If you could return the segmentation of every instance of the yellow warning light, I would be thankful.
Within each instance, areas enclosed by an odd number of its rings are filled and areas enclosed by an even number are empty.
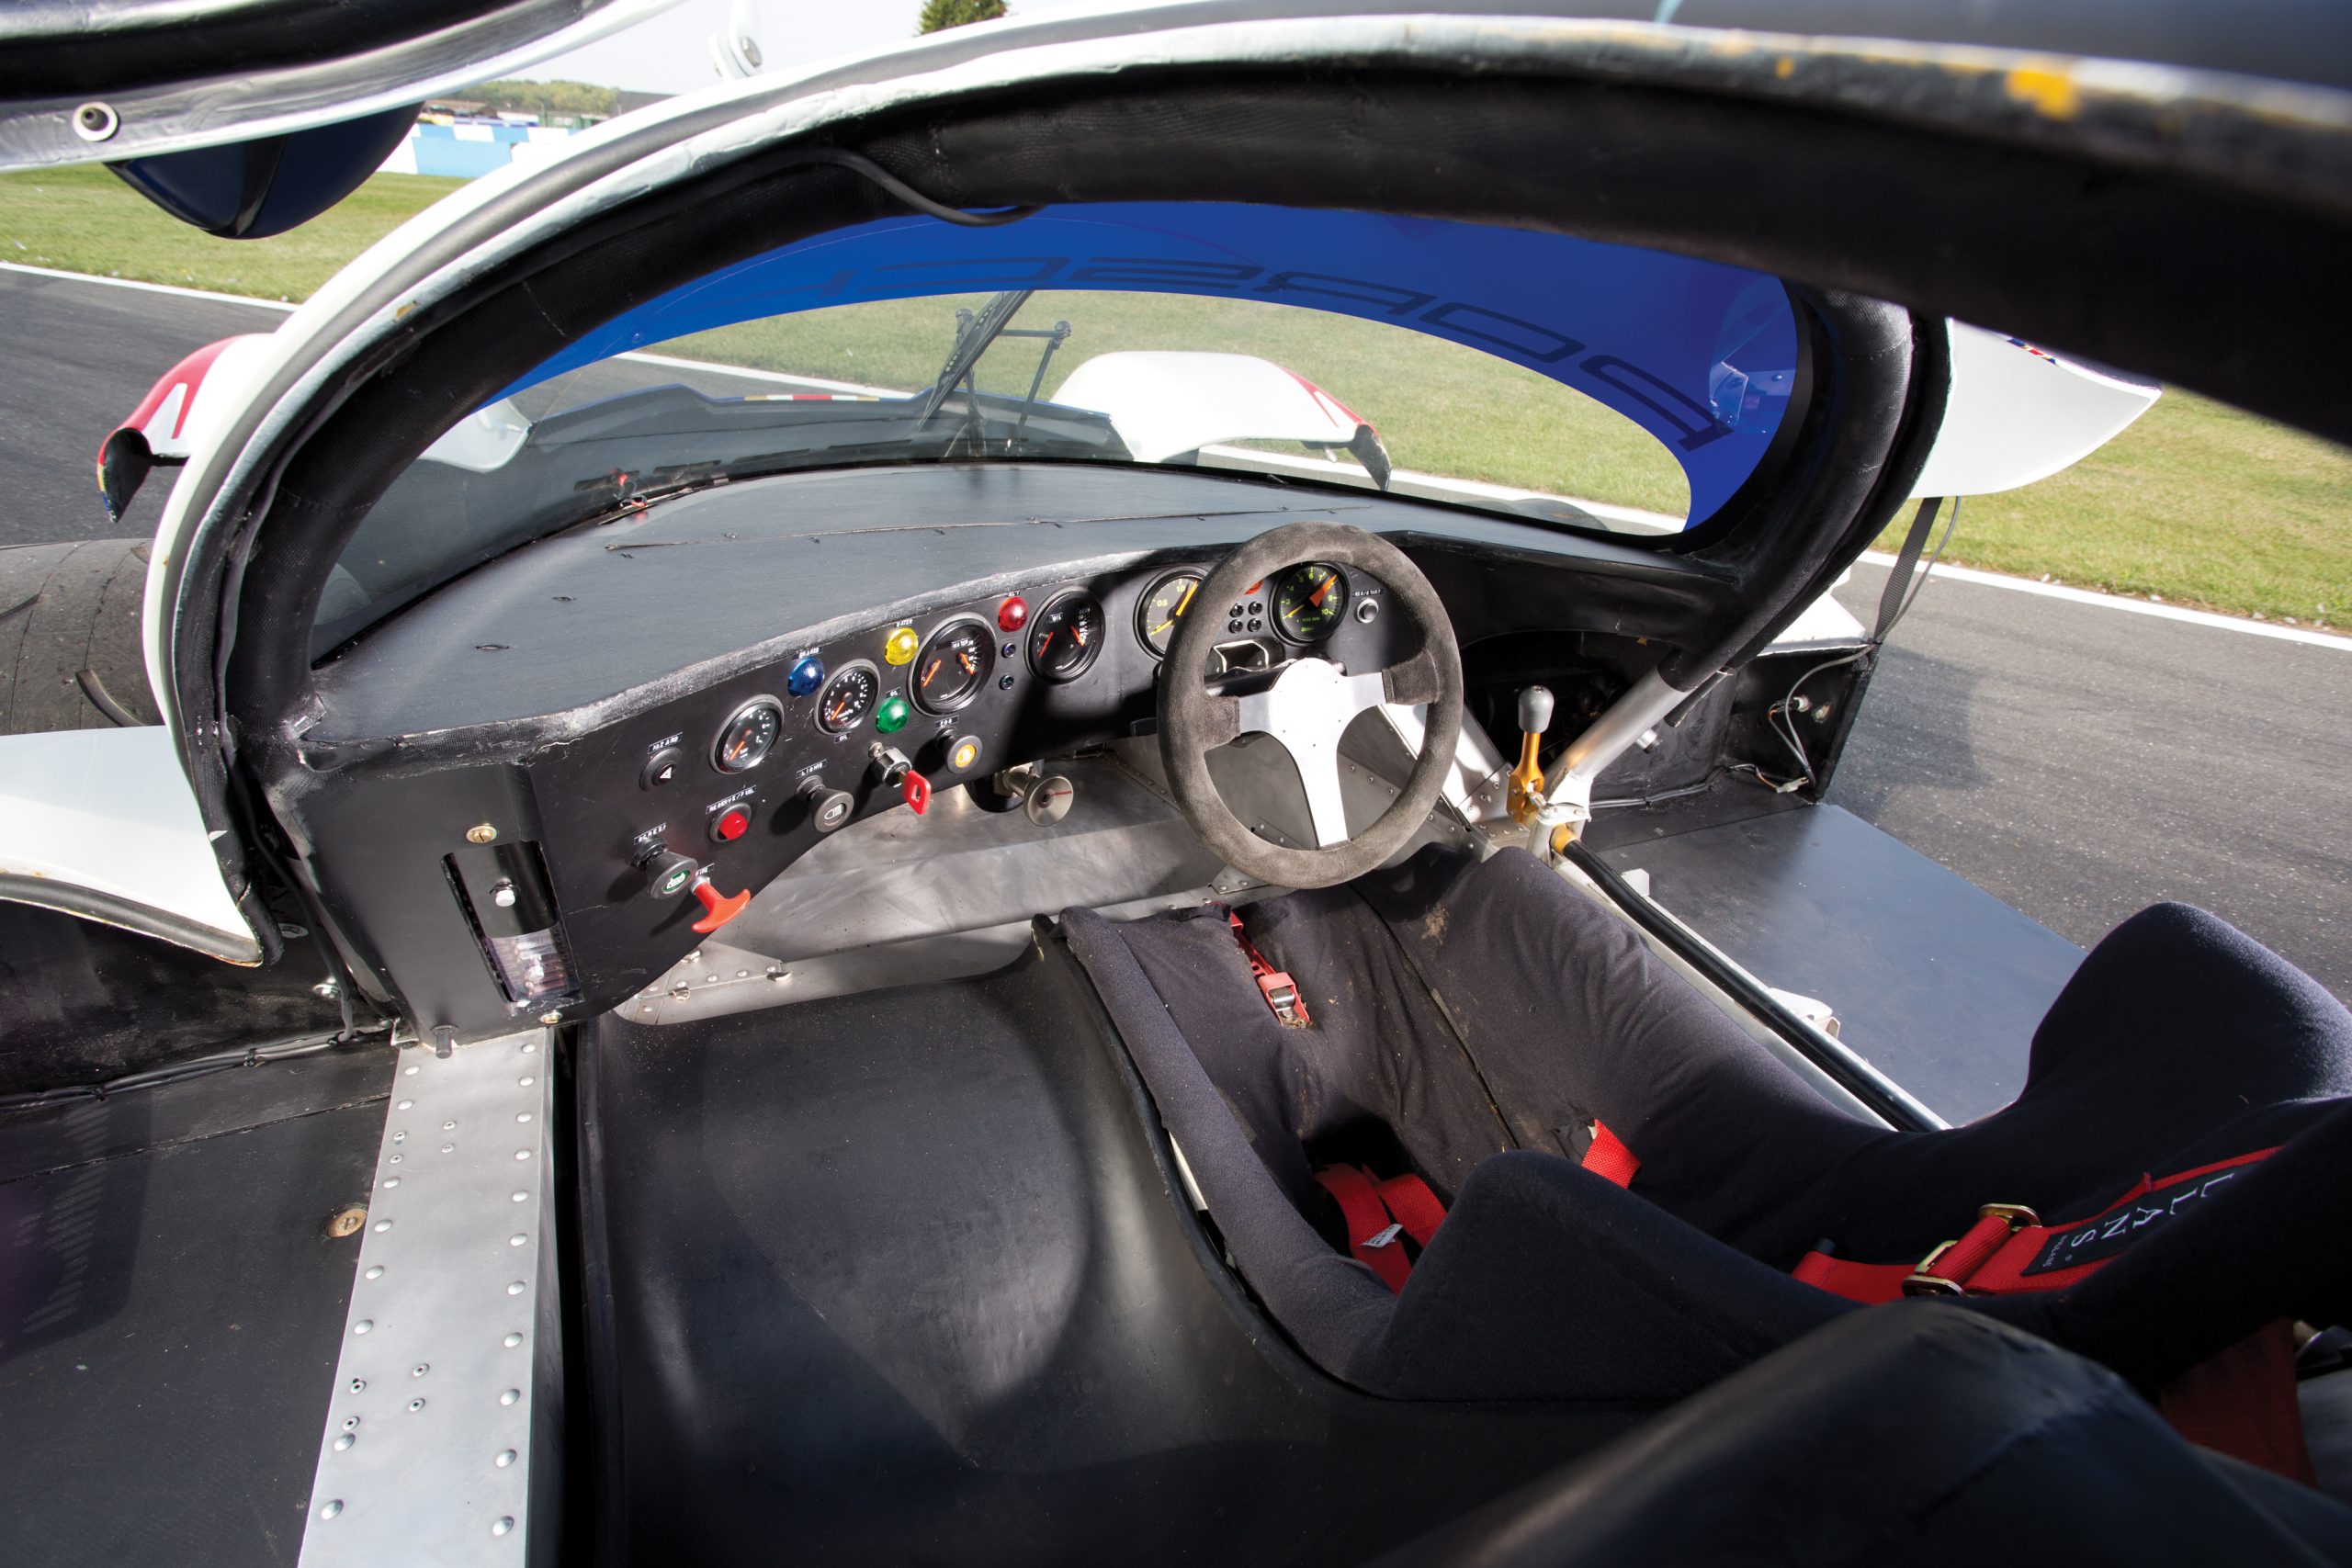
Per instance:
[[[973,737],[965,737],[957,739],[949,751],[949,764],[952,771],[959,773],[968,771],[978,761],[981,749],[979,741]]]
[[[910,662],[916,656],[921,642],[913,627],[902,626],[890,633],[885,644],[885,659],[891,666],[902,666]]]

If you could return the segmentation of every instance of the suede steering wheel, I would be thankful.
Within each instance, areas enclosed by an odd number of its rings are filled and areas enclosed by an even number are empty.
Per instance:
[[[1352,673],[1311,652],[1292,661],[1268,687],[1243,696],[1210,692],[1204,673],[1223,626],[1222,619],[1201,612],[1182,619],[1160,670],[1158,693],[1159,751],[1176,803],[1204,843],[1234,869],[1271,885],[1305,889],[1337,885],[1374,869],[1402,847],[1435,807],[1455,752],[1464,706],[1459,653],[1449,617],[1429,581],[1400,551],[1373,534],[1335,523],[1297,523],[1271,530],[1240,546],[1206,577],[1196,596],[1204,606],[1243,600],[1249,588],[1296,565],[1317,561],[1354,568],[1376,578],[1418,634],[1419,651],[1387,669]],[[1209,751],[1249,733],[1265,733],[1285,747],[1298,769],[1317,847],[1303,851],[1269,842],[1235,817],[1219,794],[1206,763]],[[1429,705],[1422,748],[1400,793],[1376,821],[1351,839],[1342,805],[1339,750],[1341,735],[1357,715],[1380,703]]]

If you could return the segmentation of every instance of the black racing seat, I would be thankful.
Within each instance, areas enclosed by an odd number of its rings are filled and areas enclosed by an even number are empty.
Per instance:
[[[2088,954],[2036,1032],[2027,1085],[2013,1104],[1968,1126],[1930,1133],[1894,1132],[1837,1109],[1651,953],[1623,922],[1515,850],[1478,863],[1434,850],[1349,886],[1283,896],[1243,911],[1249,938],[1299,985],[1313,1022],[1285,1028],[1269,1010],[1222,910],[1184,911],[1116,926],[1081,909],[1064,914],[1066,934],[1111,1011],[1245,1281],[1310,1359],[1342,1380],[1389,1397],[1668,1403],[1689,1395],[1857,1306],[1789,1272],[1825,1241],[1841,1259],[1906,1264],[1962,1233],[1986,1202],[2029,1205],[2052,1225],[2100,1213],[2140,1179],[2277,1148],[2202,1204],[2085,1280],[2049,1293],[1967,1299],[2154,1389],[2270,1323],[2352,1319],[2352,1269],[2339,1245],[2352,1214],[2352,1013],[2291,965],[2207,913],[2163,904],[2129,919]],[[1347,1255],[1345,1223],[1314,1171],[1340,1162],[1421,1177],[1451,1211],[1399,1294]],[[1596,1119],[1642,1161],[1626,1190],[1580,1165]]]

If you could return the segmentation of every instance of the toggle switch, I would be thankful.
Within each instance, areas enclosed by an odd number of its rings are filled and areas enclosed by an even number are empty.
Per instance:
[[[1554,716],[1555,698],[1545,686],[1532,684],[1519,694],[1518,716],[1522,739],[1520,761],[1509,777],[1508,807],[1512,818],[1521,824],[1532,825],[1544,803],[1544,780],[1539,759],[1540,742]]]
[[[707,935],[718,931],[741,914],[752,899],[748,889],[731,896],[721,895],[706,874],[697,874],[693,882],[692,891],[704,907],[705,915],[692,924],[691,930],[696,933]]]

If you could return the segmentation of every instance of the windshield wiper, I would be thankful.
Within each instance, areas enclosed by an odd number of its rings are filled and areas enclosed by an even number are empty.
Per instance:
[[[995,294],[978,313],[959,310],[957,333],[946,361],[926,398],[917,423],[919,428],[928,424],[957,383],[967,381],[979,358],[1005,330],[1015,314],[1035,291],[1015,290]],[[969,388],[977,399],[977,385]]]

